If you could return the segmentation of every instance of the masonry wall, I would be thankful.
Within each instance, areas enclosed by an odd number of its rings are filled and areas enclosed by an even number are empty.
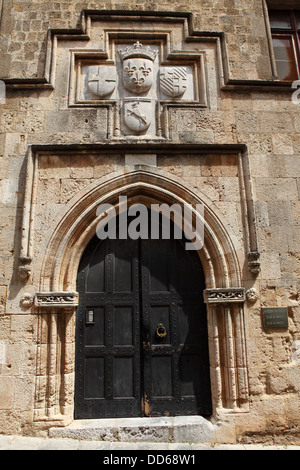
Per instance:
[[[221,31],[226,32],[230,67],[233,77],[243,79],[270,78],[270,68],[268,47],[265,38],[264,20],[262,16],[262,6],[260,1],[250,0],[246,6],[244,1],[222,0],[209,0],[205,1],[193,0],[178,5],[175,9],[170,1],[160,2],[148,2],[142,0],[131,5],[120,1],[110,2],[86,2],[83,8],[91,10],[127,11],[157,12],[161,11],[188,12],[194,13],[194,28],[203,31]],[[4,57],[1,63],[1,77],[39,77],[43,75],[46,44],[45,33],[49,28],[59,29],[80,28],[80,17],[83,7],[81,1],[67,2],[31,2],[7,1],[4,6],[2,21],[3,49]]]
[[[299,220],[300,168],[300,104],[293,103],[291,85],[274,81],[262,0],[192,0],[175,6],[171,1],[159,2],[85,2],[85,10],[131,13],[135,11],[147,15],[169,12],[169,16],[192,13],[188,21],[190,37],[196,30],[206,52],[207,106],[171,107],[168,112],[168,142],[173,144],[200,145],[202,151],[197,155],[160,154],[157,167],[172,177],[179,178],[190,191],[204,194],[224,217],[244,254],[240,257],[242,286],[246,289],[255,288],[254,299],[248,298],[244,305],[249,393],[249,411],[242,413],[231,413],[222,418],[234,423],[236,440],[297,442],[300,434],[300,368],[299,248],[300,232]],[[49,231],[63,215],[65,205],[98,180],[116,172],[125,172],[125,150],[112,152],[85,151],[84,157],[77,149],[64,155],[64,145],[95,145],[112,142],[108,130],[110,117],[107,108],[94,106],[70,107],[68,99],[68,69],[63,66],[69,48],[85,48],[79,36],[84,34],[82,20],[82,2],[17,1],[4,0],[1,21],[1,44],[0,77],[6,84],[6,104],[0,104],[0,162],[1,167],[0,252],[0,434],[33,434],[37,432],[34,422],[34,408],[40,343],[38,315],[31,303],[24,303],[24,294],[34,295],[40,288],[41,282],[34,267],[40,265]],[[20,278],[19,261],[24,225],[24,193],[28,179],[26,158],[32,146],[43,146],[44,155],[39,160],[36,176],[35,222],[32,227],[35,250],[30,278]],[[78,41],[58,42],[56,78],[50,87],[46,63],[49,51],[49,30],[59,30],[60,34],[78,34]],[[289,328],[264,328],[262,322],[262,307],[287,307]],[[247,223],[255,233],[260,265],[260,273],[252,274],[247,267]],[[245,222],[244,212],[245,202],[243,185],[250,179],[255,220]],[[250,176],[242,176],[234,147],[244,149],[249,162]],[[215,45],[208,39],[214,36],[221,37],[223,73],[222,79]],[[47,146],[56,146],[60,150],[47,152]],[[194,43],[182,41],[187,49]],[[153,148],[156,139],[148,139]],[[56,362],[61,362],[58,348]],[[132,151],[133,140],[129,138]]]

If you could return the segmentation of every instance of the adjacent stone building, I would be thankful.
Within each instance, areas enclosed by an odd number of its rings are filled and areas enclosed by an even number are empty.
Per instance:
[[[1,194],[0,309],[0,434],[44,435],[70,429],[83,419],[122,418],[128,430],[137,416],[142,430],[153,417],[163,418],[168,435],[155,435],[157,439],[183,439],[179,429],[171,427],[183,417],[185,438],[210,442],[299,442],[300,424],[299,195],[300,115],[300,14],[298,0],[191,0],[176,4],[170,1],[47,1],[1,0],[0,117]],[[194,225],[200,216],[203,223],[203,245],[196,251],[182,251],[177,240],[126,244],[120,235],[115,241],[98,243],[95,234],[100,220],[108,213],[97,208],[105,203],[121,221],[123,197],[129,205],[191,207]]]

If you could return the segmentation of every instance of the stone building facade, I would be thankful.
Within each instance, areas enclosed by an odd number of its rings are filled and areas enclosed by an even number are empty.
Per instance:
[[[184,205],[204,207],[204,242],[197,254],[203,268],[205,285],[200,292],[206,306],[212,415],[204,417],[214,429],[214,439],[219,442],[266,441],[299,442],[300,420],[299,198],[300,105],[298,101],[296,77],[280,78],[280,62],[274,45],[269,13],[273,10],[291,10],[297,19],[297,1],[261,0],[190,0],[176,5],[170,1],[92,1],[80,2],[1,0],[1,46],[0,75],[2,92],[0,110],[1,199],[0,304],[0,433],[37,435],[72,425],[75,415],[76,361],[81,352],[77,344],[76,321],[80,299],[76,282],[80,261],[96,230],[100,218],[96,208],[101,204],[111,204],[118,214],[120,196],[126,196],[129,203]],[[300,41],[300,33],[295,32],[294,40]],[[300,63],[295,58],[296,69],[300,72]]]

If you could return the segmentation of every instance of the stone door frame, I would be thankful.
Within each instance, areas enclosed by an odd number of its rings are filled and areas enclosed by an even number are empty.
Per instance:
[[[213,415],[217,418],[227,413],[248,411],[249,401],[244,307],[245,290],[242,284],[244,266],[250,258],[249,270],[253,268],[251,261],[251,253],[255,252],[255,227],[248,227],[247,247],[240,246],[229,226],[222,221],[222,216],[205,195],[198,195],[186,188],[186,183],[161,169],[137,164],[118,173],[114,173],[102,178],[80,194],[65,207],[65,214],[50,234],[43,258],[37,262],[36,268],[39,286],[34,297],[34,312],[37,316],[37,365],[34,404],[34,421],[47,428],[53,425],[68,425],[73,419],[74,408],[75,340],[75,314],[78,303],[78,295],[76,291],[76,279],[79,262],[88,243],[94,234],[97,222],[96,207],[102,203],[116,204],[119,195],[127,194],[129,202],[181,204],[204,204],[207,209],[206,213],[204,246],[199,255],[204,270],[206,283],[205,300],[207,308],[211,381],[212,391]],[[33,208],[30,204],[34,190],[34,175],[38,156],[34,152],[28,157],[27,188],[24,207],[22,251],[20,261],[21,275],[30,273],[32,268],[30,255],[33,255],[32,234],[28,228],[28,213],[33,220]],[[235,149],[240,168],[242,181],[248,180],[247,152],[242,152]],[[252,220],[253,201],[247,185],[245,190],[246,220]],[[30,247],[27,257],[23,247]]]

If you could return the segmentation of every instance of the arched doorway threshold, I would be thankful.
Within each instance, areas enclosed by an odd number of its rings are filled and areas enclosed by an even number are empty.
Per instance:
[[[211,382],[212,386],[213,415],[217,417],[225,411],[243,411],[248,403],[248,388],[243,305],[244,299],[244,290],[241,284],[240,266],[244,258],[244,254],[229,226],[222,222],[222,215],[204,195],[190,192],[180,180],[156,168],[135,167],[134,170],[113,175],[106,179],[99,181],[70,203],[60,221],[51,234],[40,271],[40,292],[36,294],[35,303],[39,316],[38,337],[42,338],[46,329],[50,334],[46,358],[41,354],[37,361],[38,365],[35,398],[35,420],[60,422],[64,425],[72,422],[74,410],[74,369],[75,313],[78,301],[76,290],[76,276],[79,262],[87,245],[95,233],[97,222],[96,209],[99,204],[108,203],[117,206],[119,195],[126,194],[130,202],[146,202],[190,204],[194,208],[199,204],[203,204],[205,209],[204,246],[198,253],[204,270],[206,287],[205,297],[208,313],[208,332]],[[58,366],[51,363],[51,358],[59,353],[61,359]],[[44,384],[51,393],[43,396]]]

